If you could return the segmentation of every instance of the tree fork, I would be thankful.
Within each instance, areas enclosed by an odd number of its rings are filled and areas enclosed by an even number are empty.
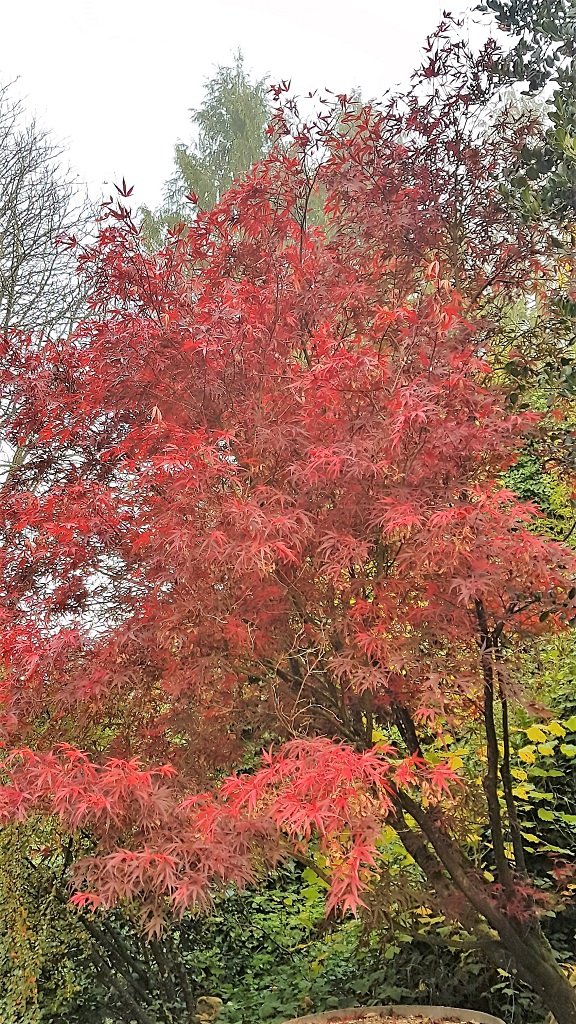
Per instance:
[[[550,948],[544,937],[527,929],[525,936],[516,930],[512,922],[493,902],[490,896],[481,892],[460,864],[451,847],[451,841],[431,823],[428,816],[411,797],[402,792],[400,799],[404,808],[417,822],[455,884],[478,912],[498,934],[503,947],[511,956],[520,977],[535,990],[559,1024],[576,1024],[576,991],[551,955]]]
[[[136,1002],[126,986],[121,983],[106,963],[104,959],[96,950],[91,950],[89,956],[96,969],[106,980],[111,987],[116,993],[119,1000],[123,1003],[139,1024],[154,1024],[154,1022],[145,1009]]]

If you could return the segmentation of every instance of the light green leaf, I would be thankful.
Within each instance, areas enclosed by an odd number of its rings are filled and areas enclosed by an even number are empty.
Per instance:
[[[554,812],[547,810],[543,808],[539,808],[537,812],[539,818],[544,821],[550,821],[554,820]]]

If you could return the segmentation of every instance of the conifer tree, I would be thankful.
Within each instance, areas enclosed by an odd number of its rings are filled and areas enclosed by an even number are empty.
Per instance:
[[[263,155],[267,149],[266,130],[271,112],[267,97],[268,89],[265,78],[253,82],[245,69],[242,55],[238,52],[232,65],[219,67],[214,77],[206,81],[203,104],[198,108],[191,111],[191,122],[196,136],[190,143],[177,143],[174,153],[174,176],[165,184],[164,201],[160,209],[154,212],[145,207],[141,210],[143,230],[152,246],[159,245],[166,229],[190,218],[192,207],[186,196],[193,196],[198,207],[203,210],[211,209],[233,182],[251,168]]]

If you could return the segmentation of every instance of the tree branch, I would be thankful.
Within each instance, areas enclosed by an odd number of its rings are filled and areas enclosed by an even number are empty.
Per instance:
[[[129,991],[127,987],[123,985],[106,963],[103,957],[95,950],[90,950],[89,957],[97,970],[103,976],[110,987],[116,991],[118,997],[139,1024],[156,1024],[148,1014],[146,1010],[138,1004]]]
[[[494,715],[494,666],[493,662],[494,644],[489,632],[485,609],[482,601],[476,598],[475,605],[481,644],[481,661],[484,684],[483,699],[484,723],[487,746],[487,770],[482,783],[486,796],[494,856],[498,880],[506,889],[511,890],[513,886],[513,876],[505,853],[498,785],[499,750]]]
[[[526,874],[526,864],[523,843],[514,796],[512,790],[512,780],[510,770],[510,745],[508,711],[508,704],[506,698],[501,694],[503,745],[503,756],[500,768],[500,773],[502,781],[515,860],[516,869],[522,874]]]

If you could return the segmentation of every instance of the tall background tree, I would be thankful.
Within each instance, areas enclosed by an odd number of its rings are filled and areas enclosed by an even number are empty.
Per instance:
[[[495,16],[499,28],[511,37],[511,44],[499,58],[498,65],[501,82],[516,88],[517,92],[538,102],[543,115],[544,132],[523,148],[512,178],[513,187],[523,205],[527,216],[551,216],[561,223],[573,222],[576,211],[576,5],[570,0],[488,0],[479,7]]]
[[[245,69],[242,55],[238,52],[232,65],[219,67],[214,77],[206,81],[203,104],[191,112],[191,122],[196,136],[190,143],[177,143],[174,153],[175,172],[164,188],[164,201],[162,207],[154,212],[144,206],[141,212],[143,230],[151,245],[159,246],[167,229],[182,221],[189,221],[192,207],[186,196],[195,196],[195,205],[204,210],[212,208],[234,181],[250,169],[265,154],[267,147],[266,129],[271,115],[266,78],[253,81]]]

